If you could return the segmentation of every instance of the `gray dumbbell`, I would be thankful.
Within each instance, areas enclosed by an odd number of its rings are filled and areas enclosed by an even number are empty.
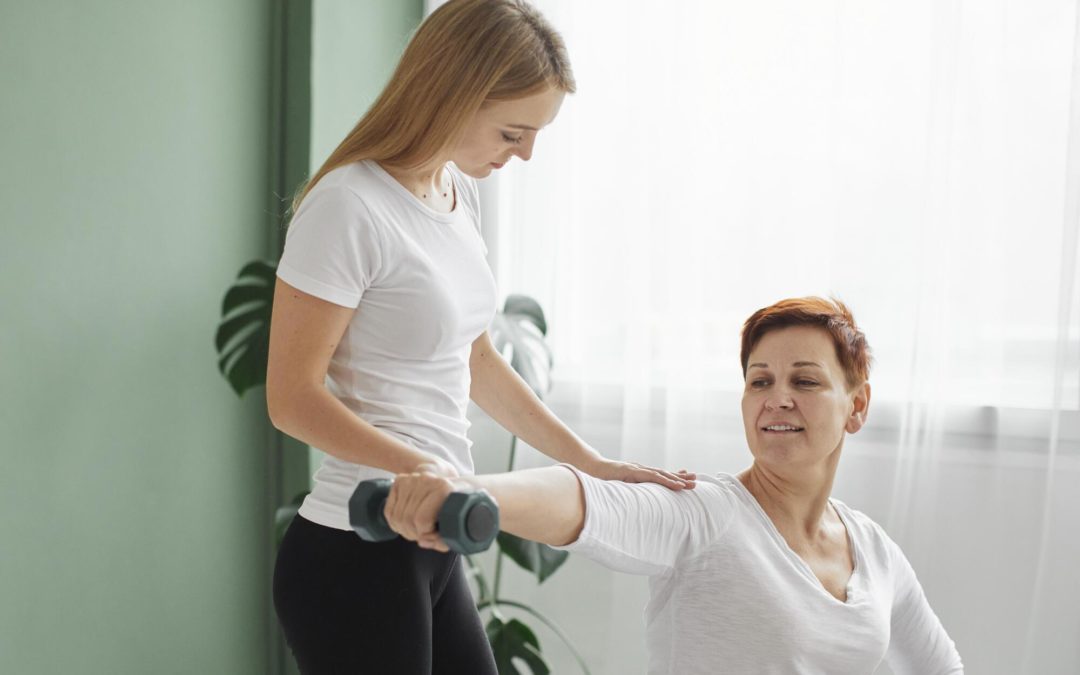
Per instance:
[[[451,550],[463,554],[477,553],[490,547],[499,532],[499,510],[493,499],[484,491],[470,492],[454,492],[449,495],[438,513],[437,528],[440,536]],[[392,483],[388,478],[360,481],[349,501],[350,526],[364,541],[379,542],[391,540],[399,536],[389,527],[384,514],[384,508]]]

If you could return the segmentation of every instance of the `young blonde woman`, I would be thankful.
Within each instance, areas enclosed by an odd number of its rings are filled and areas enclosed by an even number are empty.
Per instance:
[[[496,310],[496,288],[484,257],[476,182],[515,157],[529,160],[538,132],[555,118],[565,95],[576,88],[562,40],[539,13],[522,0],[451,0],[432,14],[417,30],[384,92],[300,193],[279,266],[271,329],[267,389],[268,410],[275,427],[327,453],[308,496],[280,546],[274,577],[274,603],[287,640],[304,673],[496,673],[495,665],[457,556],[424,548],[404,539],[374,544],[361,541],[349,528],[347,501],[358,481],[420,471],[450,478],[473,473],[466,409],[470,398],[501,425],[547,455],[598,478],[658,483],[675,490],[693,485],[686,476],[602,458],[555,417],[492,348],[486,329]]]

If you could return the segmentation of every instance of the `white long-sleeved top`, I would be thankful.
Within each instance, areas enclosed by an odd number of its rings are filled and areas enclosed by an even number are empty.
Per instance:
[[[755,499],[734,475],[699,476],[696,489],[676,492],[655,484],[633,484],[599,480],[568,466],[584,486],[587,516],[579,539],[564,548],[619,571],[650,576],[650,599],[645,610],[650,674],[871,675],[884,659],[897,675],[962,675],[963,665],[954,644],[929,605],[912,568],[900,549],[872,519],[834,499],[830,500],[847,529],[855,568],[847,586],[847,601],[843,603],[825,589],[807,564],[791,549]]]

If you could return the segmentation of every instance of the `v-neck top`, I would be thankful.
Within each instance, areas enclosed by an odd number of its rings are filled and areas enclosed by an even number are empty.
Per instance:
[[[836,499],[829,499],[847,529],[855,568],[848,582],[846,603],[827,592],[808,564],[792,550],[759,504],[733,474],[699,475],[696,489],[676,492],[655,484],[635,484],[598,480],[569,466],[584,487],[586,510],[585,525],[577,541],[565,547],[619,571],[649,576],[650,598],[644,613],[650,674],[701,674],[870,675],[886,660],[896,675],[953,675],[964,672],[958,652],[925,597],[912,568],[898,546],[870,518]]]
[[[757,500],[736,476],[734,483],[737,490],[741,488],[742,496],[746,502],[750,502],[752,510],[756,512],[765,530],[771,534],[777,547],[787,553],[791,559],[794,566],[805,574],[812,585],[817,585],[824,592],[841,604],[852,604],[856,601],[852,596],[858,587],[856,577],[860,572],[860,556],[857,542],[852,535],[852,526],[848,522],[849,516],[845,516],[841,511],[844,505],[840,502],[830,497],[828,501],[842,522],[853,562],[853,570],[846,584],[846,599],[841,601],[827,591],[808,563],[792,549],[775,524]]]

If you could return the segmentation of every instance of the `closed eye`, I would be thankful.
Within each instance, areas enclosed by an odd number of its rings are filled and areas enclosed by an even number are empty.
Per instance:
[[[799,386],[808,387],[813,386],[817,386],[818,383],[816,381],[804,379],[796,380],[796,385]]]
[[[515,144],[520,144],[522,140],[523,136],[513,137],[503,132],[502,135],[503,139],[507,142]]]

